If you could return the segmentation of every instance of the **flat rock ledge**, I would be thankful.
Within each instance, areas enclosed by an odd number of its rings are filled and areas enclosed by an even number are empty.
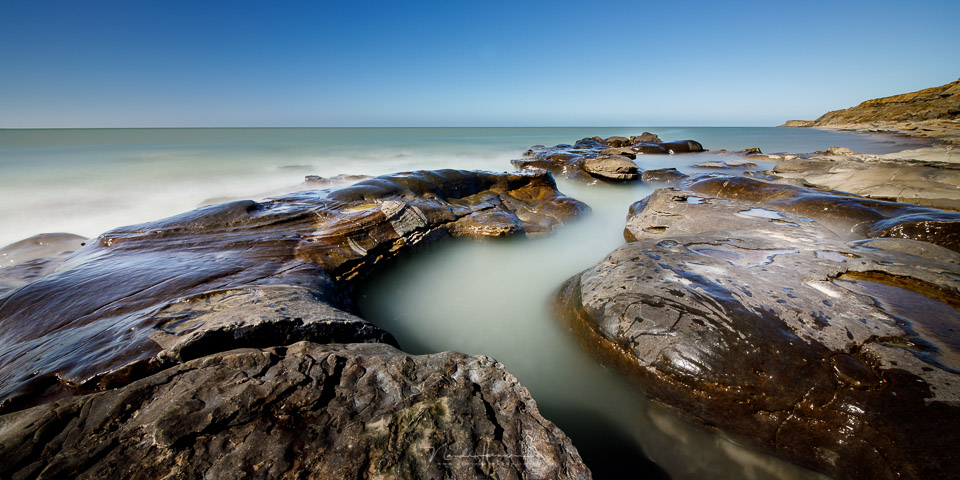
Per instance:
[[[483,356],[473,357],[451,352],[413,357],[385,344],[322,345],[301,341],[290,346],[222,352],[178,365],[119,389],[61,400],[0,418],[0,476],[7,478],[439,478],[569,479],[590,477],[568,437],[540,416],[530,393],[500,364]]]
[[[262,202],[240,201],[206,207],[163,220],[111,230],[71,253],[25,261],[0,273],[7,289],[0,296],[0,478],[202,477],[311,478],[405,477],[448,478],[589,478],[590,474],[567,437],[539,414],[528,392],[499,364],[487,358],[448,353],[417,357],[401,352],[390,334],[351,313],[351,285],[397,253],[447,237],[482,239],[510,235],[543,236],[589,207],[561,194],[547,171],[512,174],[442,170],[402,173],[367,179],[346,188],[298,192]]]
[[[958,213],[735,177],[703,176],[681,181],[681,188],[661,189],[632,207],[624,234],[629,242],[565,284],[558,295],[558,313],[586,348],[629,375],[650,397],[707,428],[721,430],[743,442],[839,478],[958,478],[960,472],[960,335],[960,255],[953,240],[960,230]],[[908,225],[922,218],[928,228],[913,229]]]
[[[542,169],[564,177],[589,183],[595,183],[601,181],[618,182],[639,180],[643,172],[639,169],[634,161],[639,155],[650,154],[666,154],[700,152],[705,151],[700,143],[692,140],[684,140],[664,142],[655,134],[645,132],[641,135],[628,137],[615,136],[604,139],[599,137],[585,138],[578,141],[573,145],[562,144],[551,147],[535,146],[524,154],[527,158],[510,162],[520,171]]]

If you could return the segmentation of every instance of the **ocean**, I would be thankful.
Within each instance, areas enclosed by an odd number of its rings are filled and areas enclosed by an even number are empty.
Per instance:
[[[367,174],[372,175],[421,169],[454,168],[500,171],[513,170],[509,162],[534,144],[572,143],[586,136],[629,135],[651,130],[665,140],[691,138],[699,141],[710,150],[759,147],[765,152],[807,152],[834,146],[847,146],[863,153],[878,153],[896,150],[897,138],[794,128],[677,128],[574,127],[568,128],[261,128],[0,130],[0,201],[6,208],[0,220],[0,246],[40,233],[65,232],[91,237],[114,227],[158,219],[221,200],[244,198],[258,199],[300,187],[305,175]]]
[[[804,153],[841,145],[863,153],[886,153],[918,146],[916,139],[796,128],[574,127],[568,128],[319,128],[0,130],[0,197],[6,209],[0,220],[0,246],[44,232],[70,232],[90,238],[113,227],[153,220],[212,203],[239,198],[260,199],[314,186],[304,183],[304,175],[377,174],[424,169],[453,168],[504,171],[532,145],[570,143],[587,136],[636,135],[649,130],[665,140],[695,139],[712,152],[676,155],[648,155],[637,158],[642,169],[675,167],[692,173],[694,164],[729,156],[719,151],[758,147],[765,153],[785,152]],[[648,401],[616,374],[585,355],[550,313],[550,302],[562,282],[596,262],[620,244],[628,206],[654,190],[648,185],[584,185],[558,179],[560,190],[591,205],[592,213],[567,225],[547,238],[483,242],[451,241],[398,259],[359,289],[356,302],[362,316],[393,333],[406,351],[416,354],[452,350],[498,358],[531,391],[543,414],[570,435],[597,478],[620,478],[624,472],[651,478],[818,478],[822,476],[742,446],[724,436],[698,429]]]

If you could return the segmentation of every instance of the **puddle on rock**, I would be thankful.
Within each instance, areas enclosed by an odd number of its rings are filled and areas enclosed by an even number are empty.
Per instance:
[[[872,272],[852,272],[840,276],[834,283],[853,292],[871,297],[880,309],[906,322],[902,327],[908,335],[913,343],[928,343],[938,351],[937,361],[952,369],[960,370],[960,298],[940,287],[915,279]]]
[[[776,255],[791,254],[800,252],[795,249],[749,249],[727,244],[716,244],[696,243],[685,245],[691,252],[727,261],[735,266],[748,268],[766,265],[772,262]]]
[[[761,208],[749,208],[751,209],[737,212],[742,215],[760,218],[764,218],[774,220],[783,220],[787,217],[785,217],[777,211]]]

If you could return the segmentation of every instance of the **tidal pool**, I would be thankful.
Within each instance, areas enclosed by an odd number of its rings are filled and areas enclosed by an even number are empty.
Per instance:
[[[653,187],[638,184],[631,186],[560,184],[561,191],[590,204],[592,213],[563,227],[550,237],[535,239],[512,238],[486,242],[448,241],[422,252],[399,258],[359,289],[356,300],[363,317],[393,333],[404,350],[417,355],[448,350],[491,356],[504,364],[531,392],[544,416],[568,433],[596,478],[767,478],[812,479],[824,476],[741,446],[719,434],[701,430],[651,402],[617,374],[587,355],[551,313],[551,302],[563,281],[595,263],[624,242],[622,234],[628,206],[652,192]]]

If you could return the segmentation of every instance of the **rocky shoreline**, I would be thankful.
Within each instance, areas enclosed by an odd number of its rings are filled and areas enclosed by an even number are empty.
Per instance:
[[[73,251],[80,237],[57,233],[31,238],[0,250],[0,348],[0,478],[214,476],[218,477],[591,478],[571,439],[540,414],[530,393],[498,361],[450,352],[427,355],[405,354],[390,333],[354,314],[353,286],[397,255],[451,237],[479,240],[516,235],[542,237],[590,208],[558,191],[552,174],[599,188],[640,181],[662,187],[630,206],[624,229],[625,244],[561,285],[555,303],[557,317],[587,351],[624,373],[644,394],[694,423],[795,463],[841,478],[956,478],[960,467],[960,339],[960,174],[949,139],[959,131],[942,118],[944,146],[892,155],[861,155],[839,147],[808,154],[766,154],[754,147],[684,169],[642,169],[643,159],[706,151],[697,140],[664,141],[648,131],[633,137],[584,138],[572,144],[533,147],[514,163],[518,174],[449,170],[409,172],[375,177],[306,177],[311,189],[260,202],[241,201],[218,204],[159,221],[115,229]],[[832,112],[809,126],[832,128],[849,115]],[[875,111],[864,130],[881,125]],[[906,132],[934,137],[920,127]]]
[[[413,357],[395,348],[392,335],[352,314],[349,299],[353,282],[399,252],[445,237],[484,238],[518,234],[541,236],[588,209],[584,204],[560,194],[548,173],[504,174],[444,170],[380,176],[341,189],[300,192],[261,203],[242,201],[216,205],[155,222],[112,230],[71,254],[28,260],[0,270],[6,284],[16,286],[18,277],[30,279],[0,298],[0,396],[0,473],[1,477],[144,478],[172,476],[353,478],[361,476],[547,478],[589,478],[590,474],[569,439],[539,413],[529,394],[503,366],[490,359],[449,353]]]

